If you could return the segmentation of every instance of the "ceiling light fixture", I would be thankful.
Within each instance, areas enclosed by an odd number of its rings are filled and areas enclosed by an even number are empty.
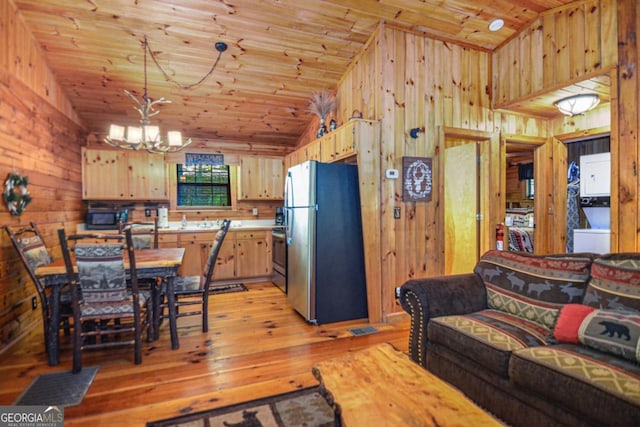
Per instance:
[[[497,18],[490,22],[489,26],[489,30],[494,32],[500,30],[504,25],[504,20]]]
[[[597,94],[580,94],[561,99],[553,103],[558,108],[560,112],[568,116],[581,115],[595,108],[599,103],[599,98]]]
[[[143,44],[144,54],[144,89],[142,101],[125,89],[125,94],[135,101],[135,108],[141,115],[140,126],[127,126],[125,135],[125,127],[111,123],[109,134],[104,141],[108,144],[117,148],[136,150],[144,150],[154,153],[176,152],[186,147],[192,142],[190,138],[183,140],[181,132],[177,131],[168,131],[166,140],[161,139],[159,127],[150,125],[149,118],[160,112],[155,109],[156,105],[172,103],[163,97],[153,101],[148,95],[147,88],[147,51],[166,79],[183,89],[189,89],[203,83],[213,72],[223,52],[228,48],[224,42],[215,42],[215,47],[218,52],[218,56],[210,69],[203,78],[193,84],[182,84],[175,81],[163,70],[149,46],[145,35]]]

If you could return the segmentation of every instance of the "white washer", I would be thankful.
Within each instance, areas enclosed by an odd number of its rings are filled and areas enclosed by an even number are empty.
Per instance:
[[[610,251],[610,229],[574,229],[574,253],[587,252],[602,254],[609,253]]]

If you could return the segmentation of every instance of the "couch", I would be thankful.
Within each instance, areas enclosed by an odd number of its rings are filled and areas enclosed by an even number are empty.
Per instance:
[[[409,351],[411,359],[441,378],[457,387],[478,404],[508,424],[518,426],[568,425],[575,426],[639,426],[640,419],[640,254],[610,254],[602,256],[591,254],[534,255],[521,252],[489,251],[482,256],[472,273],[431,278],[409,280],[398,289],[401,306],[411,315]]]

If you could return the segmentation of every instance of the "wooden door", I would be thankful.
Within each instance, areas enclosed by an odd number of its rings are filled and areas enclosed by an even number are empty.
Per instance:
[[[477,216],[479,212],[479,202],[478,143],[474,142],[464,142],[446,147],[444,157],[444,184],[445,246],[445,274],[453,274],[468,273],[472,271],[479,257],[479,232]]]

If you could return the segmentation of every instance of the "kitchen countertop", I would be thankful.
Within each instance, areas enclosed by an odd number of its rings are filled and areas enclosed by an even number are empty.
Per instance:
[[[207,221],[206,227],[204,221],[187,221],[187,227],[183,228],[181,221],[171,221],[168,228],[159,228],[159,233],[176,233],[211,232],[219,230],[222,221]],[[273,220],[232,220],[230,230],[248,231],[253,230],[270,230],[276,227],[283,227],[280,225],[276,225]],[[78,225],[76,231],[79,233],[89,232],[94,233],[104,233],[113,232],[116,230],[87,230],[84,223]]]

